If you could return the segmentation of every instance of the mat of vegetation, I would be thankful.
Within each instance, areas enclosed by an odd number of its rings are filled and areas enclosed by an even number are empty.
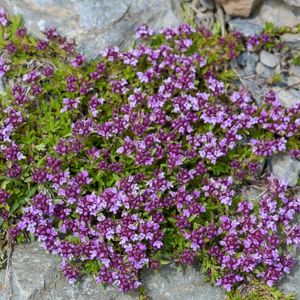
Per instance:
[[[86,274],[94,274],[98,283],[116,285],[123,291],[142,289],[139,277],[141,270],[147,267],[156,268],[171,261],[183,264],[192,264],[198,259],[209,281],[218,286],[222,286],[232,296],[240,286],[258,282],[270,287],[291,270],[295,262],[293,249],[300,244],[300,227],[293,221],[300,210],[300,200],[288,185],[264,171],[263,166],[265,159],[277,153],[288,152],[295,158],[300,159],[300,104],[287,108],[282,105],[273,91],[268,92],[262,105],[256,104],[245,89],[239,88],[229,64],[246,48],[251,51],[281,47],[279,38],[281,31],[274,30],[246,38],[237,32],[221,37],[218,30],[212,33],[202,28],[196,29],[184,24],[175,29],[167,28],[155,34],[146,26],[141,26],[137,31],[138,42],[133,49],[122,51],[115,47],[102,50],[96,60],[86,61],[84,56],[76,52],[75,42],[59,35],[54,27],[44,31],[45,39],[38,39],[28,34],[19,16],[7,16],[6,11],[0,10],[0,74],[7,86],[0,97],[0,186],[1,246],[3,254],[10,243],[37,239],[51,253],[62,257],[62,271],[71,283]],[[266,191],[254,200],[246,200],[241,193],[242,188],[259,182],[267,185]],[[281,292],[270,289],[278,299],[283,299]]]

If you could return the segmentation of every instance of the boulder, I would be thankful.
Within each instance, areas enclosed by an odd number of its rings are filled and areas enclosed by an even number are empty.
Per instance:
[[[300,92],[297,90],[293,88],[287,90],[280,87],[274,87],[274,90],[277,94],[280,101],[284,106],[289,107],[290,107],[296,104],[300,103]]]
[[[41,248],[38,242],[16,246],[12,256],[12,264],[11,269],[12,273],[11,284],[13,296],[13,300],[101,300],[136,300],[140,299],[137,292],[132,292],[125,294],[112,286],[104,288],[97,284],[92,276],[85,277],[79,282],[71,285],[62,277],[60,269],[60,263],[58,257],[48,254],[45,250]],[[160,300],[190,300],[194,299],[201,300],[213,299],[218,300],[225,300],[225,295],[222,290],[211,285],[205,282],[203,277],[198,269],[190,267],[185,270],[178,269],[173,265],[168,265],[155,272],[151,270],[147,270],[142,276],[143,283],[151,299]],[[0,300],[6,300],[5,283],[5,270],[0,270]]]
[[[90,58],[98,55],[100,50],[109,46],[118,46],[124,48],[128,47],[133,43],[136,27],[142,24],[147,24],[156,30],[170,26],[176,26],[181,23],[174,13],[171,4],[171,0],[108,0],[81,0],[77,1],[71,0],[0,0],[0,7],[5,7],[11,14],[22,14],[29,31],[36,35],[41,36],[40,30],[44,30],[46,27],[55,26],[61,34],[75,39],[78,44],[78,49]]]
[[[264,50],[263,49],[260,53],[260,62],[266,66],[271,68],[275,68],[279,63],[279,57],[275,55]]]
[[[296,186],[299,178],[300,172],[300,161],[297,160],[285,154],[280,154],[271,158],[270,163],[271,171],[274,176],[279,178],[287,182],[289,186],[293,187]]]
[[[237,59],[238,64],[243,68],[243,75],[252,75],[256,73],[256,67],[258,60],[258,55],[249,52],[245,52],[241,54]]]
[[[260,34],[263,30],[263,26],[262,25],[251,22],[250,21],[239,18],[235,18],[228,21],[229,29],[232,31],[237,31],[242,33],[245,37],[251,36],[256,34]]]
[[[296,65],[292,64],[289,70],[289,74],[297,77],[300,77],[300,66],[298,65]]]
[[[295,34],[291,33],[286,33],[281,36],[281,40],[283,43],[288,45],[294,48],[295,49],[300,49],[300,34],[298,33]]]
[[[263,64],[260,61],[256,66],[256,73],[262,77],[267,79],[271,79],[275,73],[275,69],[273,68],[268,67]]]
[[[259,24],[264,26],[266,22],[272,22],[276,27],[289,26],[293,27],[300,23],[300,7],[295,7],[288,5],[281,0],[264,0],[259,10],[256,10],[253,17],[249,21]]]

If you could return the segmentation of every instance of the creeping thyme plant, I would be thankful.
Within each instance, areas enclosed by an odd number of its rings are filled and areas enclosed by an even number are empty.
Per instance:
[[[60,256],[62,271],[71,284],[84,275],[94,275],[98,283],[116,285],[123,291],[140,288],[140,271],[148,267],[156,269],[162,264],[172,262],[191,265],[197,260],[211,282],[231,293],[252,282],[272,286],[291,270],[295,262],[292,248],[300,243],[300,227],[293,221],[300,208],[299,198],[285,183],[269,175],[263,168],[264,160],[277,153],[288,152],[296,159],[300,159],[300,104],[290,107],[283,107],[274,92],[268,91],[262,105],[257,105],[247,91],[237,86],[230,64],[245,48],[252,50],[270,45],[281,47],[277,35],[265,33],[247,39],[237,32],[221,37],[202,28],[196,30],[184,23],[176,29],[167,28],[155,34],[146,26],[140,26],[136,36],[144,41],[130,51],[121,51],[115,47],[102,50],[98,58],[90,61],[76,51],[75,43],[59,35],[55,28],[46,29],[42,40],[28,34],[19,16],[7,16],[5,10],[0,11],[0,74],[7,86],[1,95],[0,116],[0,203],[2,252],[6,243],[14,240],[18,242],[36,239],[52,254]],[[242,189],[258,182],[265,182],[266,190],[255,199],[248,199],[241,194]]]

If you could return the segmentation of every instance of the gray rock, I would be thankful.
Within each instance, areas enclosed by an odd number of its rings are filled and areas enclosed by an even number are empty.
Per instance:
[[[60,270],[60,264],[58,258],[51,255],[41,248],[37,242],[34,243],[18,246],[14,250],[12,258],[12,278],[11,282],[13,295],[13,300],[100,300],[139,300],[138,292],[132,292],[127,294],[123,294],[114,287],[109,286],[105,289],[95,283],[94,277],[85,277],[81,282],[71,286],[62,276]],[[144,273],[142,280],[152,299],[159,300],[180,300],[184,299],[189,300],[204,300],[209,299],[224,300],[225,296],[221,289],[216,288],[205,282],[203,277],[198,270],[194,268],[190,268],[185,271],[177,271],[174,265],[162,267],[157,273],[149,270]],[[4,285],[5,273],[3,269],[0,273],[0,300],[5,300],[5,289]]]
[[[248,89],[256,103],[260,105],[263,103],[263,100],[265,93],[268,90],[264,87],[262,88],[258,85],[257,80],[244,78],[242,80],[243,85]]]
[[[251,75],[256,73],[256,67],[258,60],[258,55],[248,52],[244,52],[238,57],[237,61],[239,65],[243,67],[244,75]]]
[[[288,183],[288,185],[293,187],[296,186],[299,178],[300,172],[300,161],[294,159],[288,155],[284,154],[280,154],[275,156],[271,158],[270,163],[271,171],[274,176],[284,180]]]
[[[294,76],[289,76],[287,79],[288,86],[292,86],[296,89],[299,89],[300,87],[300,77]]]
[[[295,34],[290,33],[286,33],[281,36],[281,41],[286,44],[296,49],[300,49],[300,35],[299,33]]]
[[[40,248],[36,243],[29,245],[24,245],[17,247],[13,254],[12,265],[12,279],[11,283],[13,295],[15,300],[38,299],[42,290],[47,286],[57,279],[59,264],[56,257],[48,256],[45,251]],[[4,285],[0,291],[0,300],[5,300]],[[0,273],[5,273],[3,270]]]
[[[263,26],[267,22],[271,22],[277,27],[288,26],[293,27],[300,23],[300,7],[295,7],[288,5],[281,0],[264,0],[262,4],[260,9],[256,11],[256,15],[248,21],[250,21],[259,24]]]
[[[205,7],[210,10],[213,10],[215,8],[215,4],[214,0],[200,0],[200,4],[204,7]]]
[[[300,284],[299,286],[300,278],[300,249],[298,248],[299,249],[294,249],[291,254],[295,257],[297,258],[297,262],[295,266],[288,275],[283,278],[284,279],[280,281],[277,286],[286,293],[291,293],[295,295],[295,299],[300,299]],[[294,223],[296,224],[300,224],[300,217],[299,214]],[[300,199],[300,191],[296,196]]]
[[[181,23],[172,10],[171,0],[111,0],[109,1],[103,0],[15,0],[0,0],[0,7],[5,7],[10,13],[17,14],[21,14],[24,18],[29,31],[41,37],[40,31],[50,26],[56,26],[60,33],[69,37],[75,38],[78,44],[78,49],[83,52],[89,57],[93,57],[97,56],[100,50],[108,46],[114,45],[125,48],[131,45],[134,39],[135,31],[137,26],[145,23],[156,30],[169,26],[176,26]]]
[[[4,92],[5,88],[5,86],[3,81],[1,78],[0,83],[0,93]]]
[[[293,87],[296,89],[299,89],[300,87],[300,66],[292,64],[289,70],[289,75],[287,79],[288,86]]]
[[[299,77],[300,77],[300,66],[292,64],[289,70],[289,74],[292,75]]]
[[[254,203],[257,203],[260,199],[261,196],[265,193],[266,189],[267,188],[263,186],[261,187],[255,186],[251,186],[249,187],[248,187],[244,190],[242,190],[242,196],[245,200],[250,201]]]
[[[239,55],[237,59],[237,64],[238,62],[239,66],[245,67],[247,64],[249,56],[252,53],[247,52],[243,52],[243,53]]]
[[[300,281],[300,277],[299,254],[298,255],[298,262],[294,269],[292,270],[290,274],[285,277],[284,280],[277,286],[281,289],[286,293],[290,293],[294,294],[296,298],[294,299],[300,299],[300,284],[299,286]]]
[[[274,87],[274,90],[277,94],[281,103],[285,106],[288,107],[290,107],[298,103],[300,103],[300,92],[297,90],[293,88],[286,90],[282,88],[278,87]]]
[[[275,69],[274,68],[270,68],[259,62],[256,66],[256,73],[261,76],[268,79],[271,79],[275,73]]]
[[[60,277],[54,284],[52,288],[46,288],[43,292],[41,298],[34,298],[34,300],[41,300],[39,299],[48,300],[78,300],[76,299],[85,300],[138,300],[138,296],[137,293],[133,293],[127,294],[122,293],[115,288],[110,286],[104,288],[96,284],[95,279],[91,277],[84,278],[81,282],[74,285],[70,285],[65,279]]]
[[[260,62],[264,64],[266,66],[271,68],[275,68],[279,63],[279,59],[278,56],[275,55],[264,50],[263,49],[260,53]]]
[[[287,4],[293,6],[300,7],[300,0],[282,0]]]
[[[13,295],[13,300],[67,300],[106,300],[110,299],[129,300],[138,300],[137,294],[123,295],[120,299],[120,293],[115,287],[109,287],[105,289],[95,283],[94,279],[90,277],[86,278],[81,282],[75,285],[71,285],[61,276],[60,265],[58,257],[50,255],[36,243],[27,244],[16,247],[13,253],[12,260],[12,278],[11,283]],[[5,300],[5,292],[4,285],[0,284],[0,300]],[[0,271],[0,282],[4,282],[5,275],[5,271]]]
[[[228,21],[230,31],[236,31],[240,32],[247,37],[252,35],[259,34],[263,31],[263,26],[259,24],[254,23],[244,19],[236,18]]]
[[[204,282],[204,278],[199,272],[199,271],[193,268],[189,268],[184,271],[175,269],[177,268],[173,265],[163,267],[159,271],[159,273],[149,272],[145,274],[145,283],[150,299],[161,300],[180,300],[184,299],[189,300],[209,300],[207,299],[221,300],[225,300],[225,294],[219,289],[213,287],[209,284]]]

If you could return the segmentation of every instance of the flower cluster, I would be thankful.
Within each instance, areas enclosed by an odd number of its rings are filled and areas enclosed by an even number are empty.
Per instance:
[[[175,29],[168,28],[155,35],[145,24],[137,31],[137,36],[148,40],[130,51],[122,51],[116,47],[103,50],[99,58],[90,62],[75,51],[74,43],[60,36],[54,27],[44,31],[45,39],[37,40],[30,36],[23,26],[14,31],[16,51],[7,48],[9,41],[3,40],[6,62],[0,63],[0,67],[14,84],[1,105],[0,140],[0,169],[5,180],[0,189],[0,215],[6,215],[4,230],[8,230],[10,237],[26,237],[26,232],[33,234],[48,251],[61,257],[63,273],[72,284],[83,274],[95,274],[99,283],[117,285],[123,292],[140,287],[140,271],[146,267],[158,268],[161,260],[167,259],[191,265],[196,258],[206,259],[207,273],[215,284],[229,290],[248,280],[250,274],[271,285],[291,269],[294,261],[286,245],[299,245],[299,227],[293,224],[293,219],[299,211],[299,199],[279,180],[269,176],[266,193],[257,201],[243,199],[241,187],[256,178],[262,159],[279,152],[289,151],[294,157],[299,157],[299,150],[293,146],[299,141],[300,117],[299,104],[286,109],[272,92],[267,93],[263,104],[258,106],[245,89],[237,90],[221,79],[225,71],[219,67],[237,55],[245,39],[235,32],[222,39],[201,28],[197,31],[184,23]],[[5,32],[16,28],[1,20],[7,15],[0,11],[0,21]],[[37,62],[28,68],[24,66],[24,60]],[[209,57],[213,48],[219,55],[215,58]],[[18,62],[17,52],[22,52],[22,61]],[[49,65],[51,56],[57,59]]]

